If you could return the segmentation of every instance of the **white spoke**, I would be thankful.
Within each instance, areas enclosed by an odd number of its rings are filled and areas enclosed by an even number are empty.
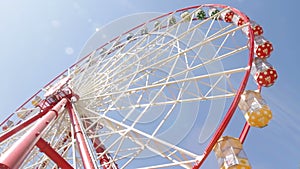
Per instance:
[[[65,96],[73,108],[75,116],[79,120],[78,125],[81,131],[75,130],[67,110],[62,111],[56,119],[52,121],[41,135],[44,141],[48,142],[50,147],[75,168],[84,168],[85,164],[81,157],[82,153],[88,153],[96,168],[141,168],[192,168],[199,158],[206,154],[203,152],[221,120],[230,108],[231,103],[238,97],[237,91],[246,85],[251,65],[249,61],[249,38],[242,32],[249,23],[237,27],[235,23],[227,23],[221,18],[220,13],[228,11],[228,7],[217,7],[221,11],[213,16],[206,15],[199,18],[197,11],[202,10],[207,13],[213,5],[191,7],[169,13],[148,21],[142,21],[140,25],[132,25],[133,29],[123,31],[120,35],[113,37],[108,41],[85,57],[84,57],[54,80],[36,95],[41,99],[49,101],[49,110],[52,106],[50,100],[61,99],[59,94],[64,94],[64,89],[68,89],[71,94]],[[21,129],[17,127],[22,124],[39,113],[44,108],[39,101],[34,107],[28,102],[12,116],[13,122],[1,135],[16,129],[20,131],[0,143],[0,154],[2,154],[31,127],[35,124],[33,123]],[[21,167],[26,168],[53,169],[59,167],[52,159],[35,147],[31,151]],[[78,145],[77,140],[83,140],[87,148],[82,148]],[[69,80],[59,89],[56,88],[64,78]],[[45,96],[51,89],[55,89],[55,94]],[[75,138],[78,133],[82,134],[82,139]],[[181,14],[185,15],[185,18],[181,18]]]

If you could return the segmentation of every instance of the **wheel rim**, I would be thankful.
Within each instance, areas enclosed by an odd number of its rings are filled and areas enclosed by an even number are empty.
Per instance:
[[[90,146],[90,152],[99,166],[101,165],[99,161],[103,156],[109,154],[111,162],[118,164],[118,168],[129,167],[143,167],[158,166],[162,164],[166,166],[178,166],[191,169],[198,156],[202,156],[201,147],[207,146],[218,125],[228,110],[228,103],[234,102],[246,85],[253,56],[248,49],[248,38],[241,32],[242,26],[238,27],[232,23],[228,23],[210,17],[204,20],[193,20],[187,21],[179,15],[184,11],[189,10],[191,18],[195,18],[198,10],[212,7],[208,6],[197,6],[176,11],[149,21],[117,37],[88,55],[82,58],[67,71],[61,73],[71,76],[70,86],[76,94],[80,95],[80,100],[74,104],[77,115],[81,120],[81,125],[84,130],[86,139]],[[47,130],[42,136],[61,154],[67,159],[73,162],[74,166],[82,167],[76,147],[72,138],[74,134],[69,123],[69,119],[64,112]],[[23,166],[54,166],[55,164],[35,148]],[[1,142],[1,149],[5,150],[14,140]],[[159,21],[161,25],[160,29],[155,28],[155,21]],[[97,138],[101,143],[96,148],[93,144]],[[171,26],[168,22],[175,17],[176,21]],[[192,142],[193,147],[185,144],[188,139]],[[139,33],[147,27],[147,33],[142,35]],[[100,153],[95,150],[100,147],[104,150]],[[127,39],[130,32],[134,36]],[[14,136],[16,140],[22,132]],[[199,139],[190,139],[196,135]],[[216,6],[220,8],[227,8],[223,6]],[[250,49],[254,46],[250,42]],[[59,80],[53,80],[51,84]],[[189,112],[188,116],[185,112]]]

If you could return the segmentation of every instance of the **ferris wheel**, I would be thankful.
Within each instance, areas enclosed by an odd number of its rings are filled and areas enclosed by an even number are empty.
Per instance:
[[[0,134],[0,168],[101,168],[105,169],[130,168],[200,168],[213,150],[220,168],[234,167],[247,169],[251,167],[244,153],[242,145],[251,126],[261,128],[266,126],[272,117],[272,113],[260,94],[262,87],[272,86],[277,78],[277,72],[267,60],[273,50],[271,42],[264,38],[262,27],[237,9],[228,6],[216,4],[206,4],[181,9],[146,20],[121,33],[98,46],[43,87],[0,124],[3,131]],[[235,112],[243,112],[246,119],[244,126],[240,126],[241,132],[240,137],[222,136]],[[112,25],[121,29],[122,25]]]

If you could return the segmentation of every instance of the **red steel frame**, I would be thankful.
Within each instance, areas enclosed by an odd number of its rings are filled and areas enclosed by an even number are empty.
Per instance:
[[[69,113],[71,122],[74,129],[75,136],[84,167],[90,169],[95,169],[94,163],[88,149],[88,144],[84,137],[83,132],[79,124],[79,120],[74,111],[73,107],[71,103],[67,98],[63,98],[50,110],[48,110],[52,107],[47,107],[38,114],[19,124],[15,127],[9,131],[0,136],[0,142],[4,141],[24,128],[36,121],[37,121],[35,125],[31,127],[27,133],[25,134],[6,151],[0,158],[0,168],[19,168],[24,160],[29,154],[35,145],[43,152],[61,168],[68,169],[74,168],[43,139],[41,138],[41,134],[51,121],[57,118],[61,109],[65,106]],[[104,154],[99,160],[104,169],[109,169],[113,164],[116,168],[118,166],[110,160],[108,154]],[[101,147],[101,142],[98,138],[94,138],[93,145],[97,153],[103,153],[105,150],[105,148]]]
[[[22,163],[29,154],[30,152],[37,143],[41,137],[41,134],[44,130],[58,115],[58,114],[63,107],[67,102],[67,98],[64,98],[55,105],[52,110],[51,110],[42,117],[41,118],[37,120],[36,124],[33,126],[18,140],[3,154],[1,155],[0,160],[0,167],[9,169],[10,168],[20,168],[20,167]]]
[[[0,136],[0,142],[5,141],[3,140],[7,139],[11,136],[15,134],[24,128],[36,121],[36,120],[40,118],[47,113],[48,113],[49,109],[44,110],[30,118],[21,123],[20,123],[13,128],[7,132],[6,132]]]
[[[79,120],[74,113],[71,103],[67,103],[66,99],[62,99],[65,101],[61,101],[51,110],[49,112],[45,111],[25,121],[6,133],[0,136],[0,142],[8,138],[33,122],[38,121],[35,125],[19,140],[0,158],[0,167],[13,168],[18,168],[29,153],[32,148],[36,145],[56,163],[63,168],[73,168],[53,149],[52,149],[46,141],[41,138],[39,133],[41,133],[49,123],[52,120],[56,117],[58,112],[60,112],[55,109],[65,104],[69,112],[70,118],[74,127],[75,135],[81,155],[83,159],[84,166],[87,168],[94,168],[94,165],[89,153],[86,142],[84,139],[82,131],[79,125]],[[248,66],[249,68],[246,72],[242,82],[230,107],[223,120],[216,131],[208,146],[207,146],[201,159],[194,164],[193,169],[199,169],[212,150],[214,146],[225,130],[231,119],[237,107],[241,95],[245,88],[249,77],[253,59],[254,37],[252,29],[251,30],[249,25],[249,51]],[[241,17],[244,21],[248,22],[249,21],[248,17],[238,10],[224,5],[214,4],[208,4],[204,5],[194,6],[177,10],[176,12],[184,11],[190,9],[197,8],[202,6],[211,7],[228,8]],[[242,144],[244,142],[251,126],[246,122],[239,138]],[[102,143],[98,138],[92,142],[98,154],[106,150],[98,146]],[[40,90],[22,105],[16,110],[18,110],[30,101],[35,96],[41,92]],[[108,162],[109,164],[109,159],[105,155],[104,159],[100,159],[100,163],[103,165]],[[59,75],[47,84],[45,87],[52,83],[62,75],[68,71],[66,70]],[[70,67],[71,68],[86,59],[90,54],[88,54]],[[0,124],[1,127],[14,113]],[[14,158],[10,154],[14,152],[18,152]],[[157,18],[159,18],[171,14],[171,12]],[[145,24],[141,24],[133,29],[143,26]],[[105,44],[97,49],[99,49],[107,44]],[[27,146],[23,146],[25,142]],[[113,38],[110,42],[115,40]],[[156,18],[150,21],[154,21]],[[22,144],[22,146],[18,145]]]
[[[76,115],[72,105],[70,102],[66,105],[67,110],[68,109],[70,117],[70,120],[73,126],[76,140],[80,151],[80,155],[81,155],[84,167],[84,168],[89,169],[95,169],[95,167],[91,156],[90,155],[88,148],[88,145],[84,137],[83,132],[80,126],[79,120]]]
[[[248,65],[249,69],[247,70],[245,74],[242,82],[230,107],[218,128],[217,129],[211,140],[209,144],[206,148],[201,159],[194,164],[193,169],[199,169],[206,159],[212,150],[214,146],[222,135],[230,121],[233,115],[234,114],[240,99],[240,97],[244,90],[247,84],[251,69],[254,55],[254,35],[250,25],[248,25],[249,29],[249,50]],[[241,17],[245,22],[249,22],[249,18],[244,14],[238,10],[234,8],[228,6],[216,4],[206,4],[208,5],[203,5],[209,7],[230,8],[233,12]],[[240,138],[243,143],[248,133],[250,126],[246,123],[240,137]]]
[[[37,147],[40,148],[40,151],[43,152],[52,160],[58,165],[58,167],[65,169],[73,169],[73,167],[63,158],[48,144],[50,143],[47,143],[44,139],[40,138],[36,144]]]
[[[96,138],[91,139],[92,142],[96,152],[99,154],[102,154],[100,158],[100,164],[102,165],[103,169],[108,169],[112,168],[113,165],[113,168],[118,169],[118,165],[109,158],[109,154],[105,153],[104,154],[105,150],[105,149],[102,145],[101,140],[99,138],[95,137]],[[89,128],[90,126],[91,121],[87,120],[82,124],[86,127],[84,128]],[[93,133],[97,132],[92,128],[89,130]]]

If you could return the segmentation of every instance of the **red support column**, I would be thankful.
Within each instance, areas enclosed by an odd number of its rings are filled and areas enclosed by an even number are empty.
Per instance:
[[[95,169],[93,161],[88,150],[88,146],[86,141],[83,135],[83,133],[79,124],[79,120],[76,116],[72,105],[70,104],[72,103],[68,103],[66,106],[69,112],[71,122],[73,126],[74,130],[75,136],[79,150],[81,157],[83,162],[84,168],[89,169]]]
[[[41,152],[43,152],[52,160],[58,165],[58,167],[65,169],[73,169],[73,168],[65,159],[61,157],[61,155],[56,152],[44,139],[40,138],[37,143],[36,145],[39,149],[40,147]]]
[[[103,154],[105,151],[105,148],[102,144],[100,139],[96,137],[96,138],[91,139],[92,142],[95,149],[98,154],[102,154],[101,156],[100,159],[100,164],[102,165],[103,169],[112,169],[110,168],[118,169],[118,165],[114,162],[113,162],[108,153]],[[90,127],[91,121],[87,119],[83,124],[86,128]],[[93,127],[89,130],[94,133],[96,132]]]
[[[239,138],[241,143],[243,144],[247,136],[250,129],[250,124],[249,126],[248,122],[245,122],[244,128],[243,129],[241,133]]]
[[[26,120],[14,127],[10,130],[7,132],[6,132],[0,136],[0,142],[1,142],[7,139],[21,130],[34,122],[48,112],[50,110],[44,110],[42,111],[36,115],[35,115],[32,117]]]
[[[110,168],[118,169],[118,165],[114,162],[112,160],[109,156],[110,155],[106,153],[104,154],[100,157],[100,164],[102,165],[103,169],[112,169]],[[104,152],[105,150],[105,148],[101,147],[101,140],[100,142],[99,138],[95,138],[93,141],[93,145],[96,150],[97,154],[98,152],[99,154]]]
[[[43,131],[51,121],[55,119],[60,111],[67,102],[67,99],[64,98],[58,103],[49,112],[39,119],[37,120],[36,124],[35,124],[18,140],[5,152],[1,155],[0,160],[0,168],[9,169],[15,169],[20,168],[20,167],[22,163],[36,144],[40,138]]]

